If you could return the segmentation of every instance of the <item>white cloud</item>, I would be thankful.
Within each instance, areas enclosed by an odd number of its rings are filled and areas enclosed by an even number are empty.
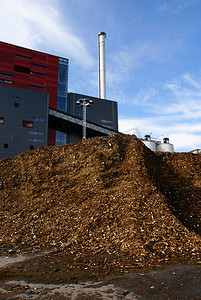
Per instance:
[[[157,126],[155,118],[126,118],[120,117],[119,120],[119,131],[123,133],[133,133],[133,129],[135,132],[136,128],[138,128],[140,135],[140,137],[142,137],[146,134],[150,134],[151,132],[155,134],[155,130],[159,131],[159,127]],[[158,135],[159,137],[162,133],[161,132],[159,133],[158,131]]]
[[[192,150],[201,148],[201,136],[198,136],[194,134],[190,134],[186,132],[182,132],[180,133],[174,134],[170,134],[169,139],[170,137],[170,141],[174,144],[174,148],[178,151],[192,151]]]
[[[169,91],[169,96],[175,101],[170,101],[170,103],[163,107],[163,112],[168,114],[172,113],[176,114],[180,114],[181,117],[185,119],[197,119],[201,117],[201,80],[190,75],[187,73],[175,79],[171,82],[165,85],[165,89]]]
[[[73,58],[78,63],[87,68],[94,66],[94,60],[89,53],[85,44],[81,37],[80,37],[74,33],[70,25],[66,23],[62,24],[60,20],[59,13],[57,6],[57,1],[41,1],[37,0],[33,1],[23,0],[1,0],[1,4],[0,11],[1,15],[0,22],[0,28],[1,39],[6,42],[15,44],[44,51],[49,48],[54,52],[53,54]]]
[[[127,99],[127,104],[134,105],[138,108],[145,109],[145,110],[149,109],[150,113],[157,115],[157,119],[161,115],[163,119],[167,116],[167,120],[168,119],[172,118],[172,120],[177,119],[177,121],[183,120],[183,122],[191,120],[200,120],[201,116],[201,81],[199,77],[197,79],[188,73],[185,74],[174,79],[170,82],[161,86],[152,86],[141,88],[138,90],[137,94],[132,97]]]
[[[146,106],[156,106],[156,102],[155,97],[157,94],[157,90],[153,87],[147,87],[149,88],[139,89],[139,90],[137,94],[132,100],[132,105]]]

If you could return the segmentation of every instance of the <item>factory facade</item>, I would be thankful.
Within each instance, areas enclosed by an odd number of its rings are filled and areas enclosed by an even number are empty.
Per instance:
[[[0,42],[0,159],[14,156],[22,152],[32,150],[42,146],[51,145],[63,145],[67,143],[79,142],[82,138],[82,124],[83,110],[75,102],[80,98],[87,97],[93,101],[93,105],[87,110],[87,137],[112,134],[118,131],[118,121],[117,102],[74,93],[68,93],[68,59],[13,45],[2,42]]]

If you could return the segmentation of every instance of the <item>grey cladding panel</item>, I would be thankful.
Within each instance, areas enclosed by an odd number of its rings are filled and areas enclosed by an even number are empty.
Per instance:
[[[29,151],[31,146],[35,149],[39,147],[47,145],[47,141],[48,107],[49,103],[47,94],[41,92],[21,89],[4,85],[0,85],[0,117],[4,117],[4,124],[0,124],[0,159],[14,156],[20,153],[25,151]],[[36,118],[40,118],[44,120],[44,122],[33,121],[33,128],[25,127],[22,126],[24,120],[29,121],[32,117]],[[29,133],[30,129],[36,132],[43,132],[43,136],[31,135]],[[5,148],[5,143],[8,144],[8,148]],[[32,141],[29,141],[31,137]],[[18,103],[19,105],[14,104]]]

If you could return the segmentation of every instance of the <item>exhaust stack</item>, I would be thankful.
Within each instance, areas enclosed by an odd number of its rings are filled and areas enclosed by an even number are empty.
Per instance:
[[[99,64],[99,98],[104,99],[106,99],[106,87],[105,64],[105,43],[106,33],[104,32],[100,32],[98,35],[98,46]]]

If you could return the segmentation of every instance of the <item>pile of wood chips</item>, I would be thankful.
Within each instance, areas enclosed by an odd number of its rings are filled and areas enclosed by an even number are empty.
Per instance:
[[[74,254],[76,258],[92,255],[112,255],[114,265],[118,261],[117,257],[121,257],[121,264],[140,266],[150,266],[177,261],[187,261],[192,260],[200,264],[201,258],[200,248],[201,241],[201,155],[189,153],[172,153],[152,152],[137,138],[133,135],[116,134],[111,136],[91,138],[76,144],[42,148],[21,154],[12,159],[5,159],[0,161],[0,201],[1,205],[0,214],[1,219],[0,236],[1,254],[17,252],[27,252],[47,250],[52,248],[67,254]]]

